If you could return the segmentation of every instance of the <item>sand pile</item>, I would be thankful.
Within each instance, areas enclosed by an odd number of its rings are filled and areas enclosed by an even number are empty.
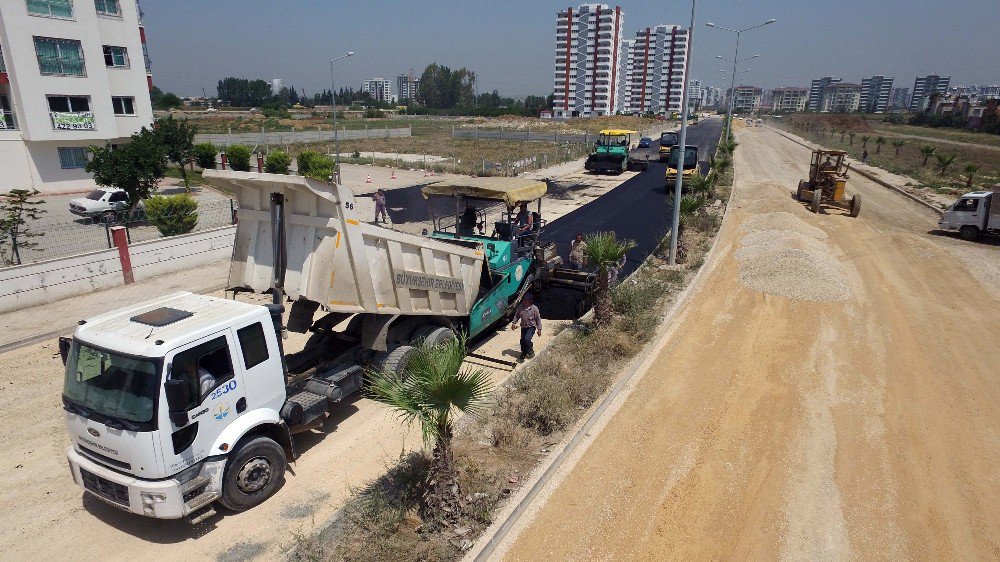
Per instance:
[[[741,282],[749,288],[770,294],[799,300],[822,301],[842,301],[850,298],[851,293],[844,270],[829,246],[825,243],[826,233],[806,223],[791,213],[775,212],[755,216],[742,225],[747,232],[742,240],[740,249],[735,253],[739,266]]]

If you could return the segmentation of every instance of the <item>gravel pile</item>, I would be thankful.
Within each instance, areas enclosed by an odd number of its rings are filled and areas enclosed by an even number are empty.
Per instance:
[[[793,299],[826,302],[847,300],[851,295],[845,272],[827,244],[821,241],[827,237],[825,232],[806,223],[791,213],[776,212],[754,216],[743,225],[747,233],[742,240],[740,249],[735,253],[739,266],[741,282],[748,288],[766,293]]]

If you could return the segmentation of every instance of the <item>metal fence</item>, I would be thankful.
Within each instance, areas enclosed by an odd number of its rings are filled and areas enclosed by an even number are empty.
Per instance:
[[[252,146],[280,145],[296,143],[325,142],[334,141],[334,131],[330,129],[323,129],[319,127],[315,130],[299,131],[268,131],[264,129],[258,132],[248,132],[209,134],[195,134],[195,143],[209,142],[221,146],[226,146],[234,144],[242,144]],[[399,138],[412,136],[412,128],[369,128],[367,124],[364,129],[352,129],[340,128],[337,132],[338,138],[342,140],[351,140],[375,138]]]
[[[466,139],[504,140],[528,142],[544,142],[588,144],[598,139],[598,135],[587,133],[570,133],[531,131],[530,128],[524,130],[497,128],[484,128],[476,127],[472,129],[459,129],[453,125],[452,137]],[[640,137],[647,136],[658,136],[661,131],[669,128],[673,128],[673,124],[666,124],[651,127],[638,132],[636,140]]]
[[[7,234],[0,240],[0,267],[7,267],[113,248],[110,228],[117,225],[124,226],[130,244],[162,238],[160,231],[139,212],[137,221],[124,221],[122,217],[115,221],[107,222],[100,219],[78,219],[60,223],[47,224],[40,227],[29,226],[30,230],[41,235],[19,240]],[[235,201],[227,200],[200,201],[197,210],[197,224],[191,232],[195,232],[235,224]]]

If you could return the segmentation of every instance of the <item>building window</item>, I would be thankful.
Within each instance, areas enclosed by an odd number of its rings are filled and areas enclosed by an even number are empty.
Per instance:
[[[103,48],[105,62],[107,67],[114,67],[127,68],[129,65],[129,61],[126,47],[110,46],[105,45]]]
[[[65,18],[73,18],[72,0],[27,0],[27,9],[30,14],[37,15]]]
[[[53,128],[59,130],[93,130],[95,126],[94,114],[90,109],[90,98],[81,96],[47,96]]]
[[[90,112],[89,98],[84,96],[48,96],[48,103],[51,112],[70,112],[74,113],[83,112]]]
[[[115,115],[135,115],[134,103],[135,99],[134,97],[112,97],[113,106]]]
[[[95,6],[98,13],[104,15],[121,16],[120,6],[118,0],[95,0]]]
[[[62,169],[80,169],[85,167],[87,163],[87,156],[85,147],[59,147],[58,152]]]
[[[86,76],[85,65],[82,48],[80,41],[63,39],[57,39],[41,37],[34,37],[35,48],[41,74],[48,75]]]
[[[17,129],[16,122],[8,96],[4,94],[0,94],[0,129]]]

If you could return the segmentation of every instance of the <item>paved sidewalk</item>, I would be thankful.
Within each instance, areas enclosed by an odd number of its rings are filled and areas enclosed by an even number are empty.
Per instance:
[[[226,283],[229,271],[229,259],[208,265],[174,272],[127,286],[122,286],[94,292],[16,311],[0,314],[0,352],[18,346],[19,341],[26,343],[71,332],[79,320],[109,310],[141,302],[150,298],[178,291],[207,292],[220,290]]]

